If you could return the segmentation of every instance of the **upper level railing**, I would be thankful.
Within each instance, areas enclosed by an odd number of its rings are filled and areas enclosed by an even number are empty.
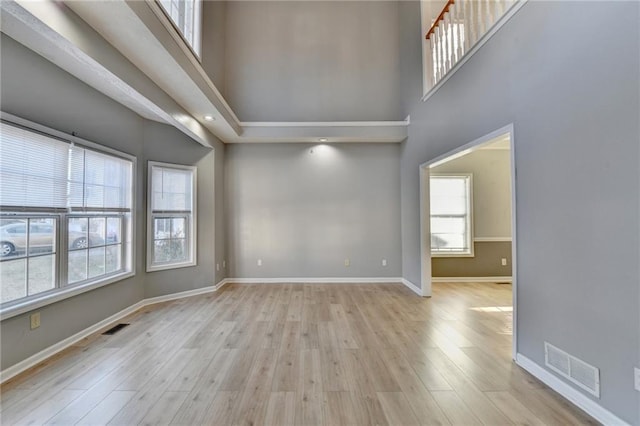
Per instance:
[[[425,86],[425,93],[435,86],[461,59],[506,13],[514,4],[522,0],[448,0],[440,13],[431,26],[426,34]]]

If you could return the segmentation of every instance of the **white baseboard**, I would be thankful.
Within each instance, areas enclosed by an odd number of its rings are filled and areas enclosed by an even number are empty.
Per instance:
[[[421,288],[417,287],[416,285],[409,281],[403,278],[401,280],[402,284],[403,284],[410,289],[415,293],[420,296],[424,296]]]
[[[98,331],[146,306],[154,304],[217,291],[230,281],[225,278],[215,285],[192,290],[144,299],[127,308],[73,335],[55,344],[50,346],[22,361],[0,372],[0,384],[31,368],[50,357]]]
[[[229,283],[237,283],[241,284],[252,283],[263,283],[267,284],[274,283],[309,283],[338,284],[345,284],[352,283],[356,284],[361,283],[398,283],[402,281],[402,278],[392,277],[318,277],[320,278],[312,277],[287,277],[285,278],[229,278],[225,280]]]
[[[146,305],[143,300],[81,331],[55,344],[50,346],[22,361],[0,372],[0,383],[3,383],[21,373],[63,350],[105,327],[133,313]]]
[[[432,282],[436,283],[449,282],[464,283],[487,282],[497,282],[501,283],[506,282],[512,283],[512,276],[495,276],[493,277],[433,277]]]
[[[612,425],[627,426],[630,425],[600,405],[595,401],[561,379],[549,371],[518,352],[516,359],[517,364],[575,405],[583,410],[598,421],[605,425]]]

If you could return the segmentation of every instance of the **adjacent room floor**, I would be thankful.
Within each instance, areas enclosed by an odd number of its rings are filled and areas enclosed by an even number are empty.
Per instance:
[[[3,424],[118,424],[305,425],[524,424],[597,424],[591,419],[511,362],[511,286],[494,284],[435,284],[432,299],[420,298],[399,284],[273,284],[251,285],[230,284],[218,292],[150,306],[121,321],[131,324],[112,336],[96,334],[2,386],[1,420]]]

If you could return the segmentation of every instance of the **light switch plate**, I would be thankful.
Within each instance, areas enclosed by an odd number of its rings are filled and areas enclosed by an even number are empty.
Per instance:
[[[640,391],[640,368],[635,367],[634,370],[634,385],[636,390],[639,391]]]

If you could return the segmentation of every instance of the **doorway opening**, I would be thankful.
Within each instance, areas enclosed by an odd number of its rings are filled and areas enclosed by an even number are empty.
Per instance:
[[[515,357],[517,346],[517,288],[515,158],[513,125],[508,125],[421,165],[420,170],[421,271],[421,285],[424,296],[432,296],[434,289],[433,283],[464,283],[471,289],[493,291],[500,288],[503,302],[506,295],[510,297],[509,303],[496,303],[496,306],[476,307],[502,313],[511,318],[512,342],[512,357]]]

